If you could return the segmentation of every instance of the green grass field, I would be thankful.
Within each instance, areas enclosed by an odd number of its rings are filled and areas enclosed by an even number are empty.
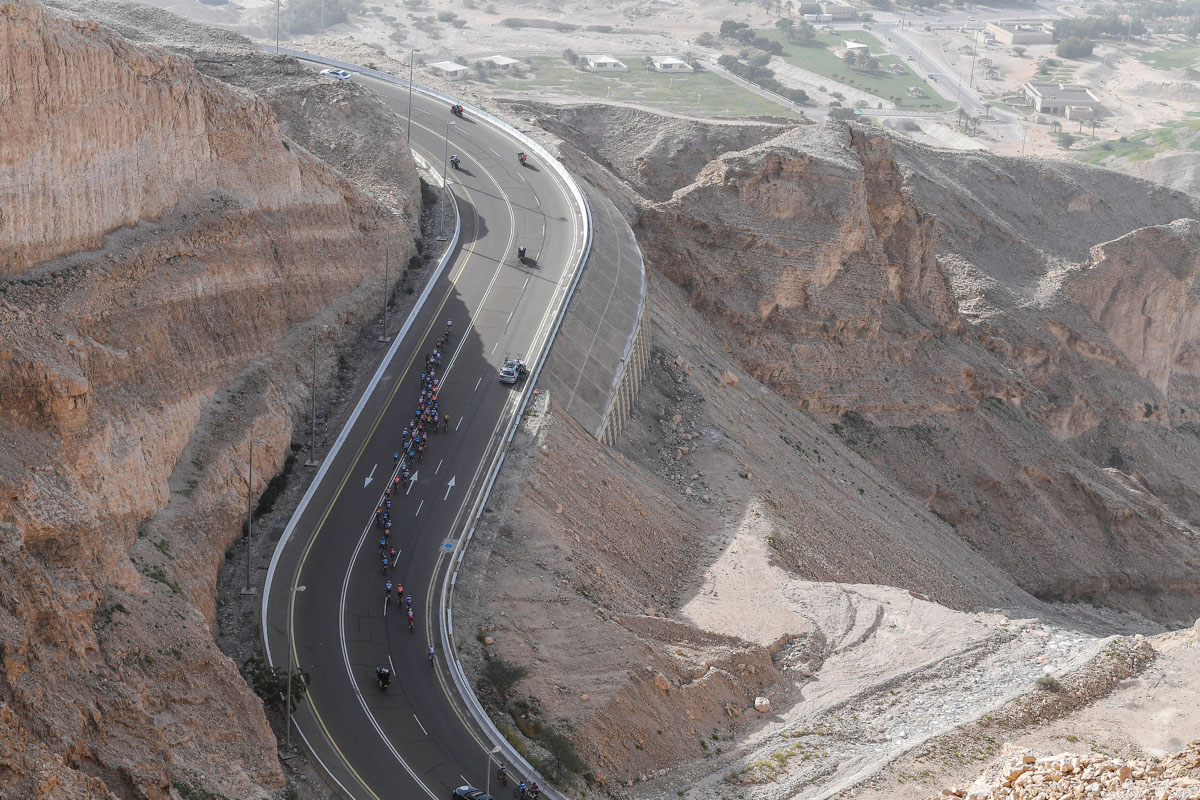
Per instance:
[[[1133,161],[1147,160],[1160,153],[1184,147],[1193,150],[1200,150],[1200,119],[1192,117],[1167,123],[1160,127],[1124,137],[1124,141],[1110,141],[1094,144],[1084,150],[1085,158],[1089,163],[1098,164],[1110,156],[1121,156]]]
[[[867,31],[840,31],[835,34],[818,34],[814,45],[806,46],[785,42],[779,29],[756,30],[760,36],[782,42],[784,49],[783,57],[788,63],[881,97],[894,100],[898,98],[902,107],[926,110],[952,110],[956,104],[944,98],[923,78],[913,71],[915,67],[896,56],[886,54],[882,43]],[[880,68],[876,72],[870,73],[848,67],[830,47],[841,47],[843,40],[855,38],[870,46],[870,52],[879,58]],[[907,96],[908,89],[914,85],[925,91],[926,98],[911,98]],[[903,75],[894,75],[888,71],[889,65],[900,63],[906,70]],[[838,87],[826,87],[832,91]]]
[[[706,72],[678,75],[669,75],[646,69],[639,59],[623,59],[630,69],[627,73],[598,74],[581,70],[557,57],[533,57],[525,75],[518,77],[495,71],[486,85],[510,91],[530,94],[549,93],[638,104],[687,115],[721,117],[771,116],[797,118],[797,114],[715,74]]]
[[[1139,56],[1139,60],[1155,68],[1165,70],[1172,70],[1190,66],[1200,61],[1200,45],[1180,45],[1165,49],[1143,53]]]

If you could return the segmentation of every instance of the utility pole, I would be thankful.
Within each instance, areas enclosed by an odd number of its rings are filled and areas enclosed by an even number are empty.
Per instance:
[[[310,451],[309,458],[305,463],[305,467],[315,467],[320,463],[316,456],[315,439],[315,425],[317,382],[317,348],[318,334],[329,327],[324,324],[318,331],[314,331],[313,340],[312,371],[311,398],[310,431]]]
[[[289,594],[288,621],[287,625],[289,633],[288,640],[288,669],[286,694],[287,712],[287,727],[285,752],[291,753],[291,735],[293,706],[292,697],[292,680],[294,669],[294,646],[291,636],[295,593],[305,590],[306,586],[296,586],[295,582],[298,578],[298,566],[297,573],[293,578],[292,585]]]
[[[281,0],[277,0],[276,19],[276,48],[277,56],[280,52],[280,10]]]
[[[445,135],[445,146],[443,166],[442,207],[439,217],[438,240],[440,241],[445,239],[444,228],[445,208],[447,203],[448,183],[448,153],[449,135],[450,127],[456,123],[449,121],[446,126]]]
[[[406,138],[406,144],[411,142],[411,122],[412,100],[413,68],[416,49],[414,48],[410,50],[410,74],[408,86],[408,104],[407,115]]]
[[[247,536],[246,559],[246,581],[241,593],[245,595],[254,594],[256,589],[251,585],[251,555],[253,539],[253,510],[252,506],[253,488],[253,450],[255,444],[263,444],[262,440],[249,440],[249,464],[247,498]]]
[[[382,328],[381,333],[377,341],[382,343],[391,341],[388,332],[388,317],[390,274],[390,227],[393,214],[389,210],[387,215],[386,232],[385,257],[385,277],[383,297],[383,305]]]

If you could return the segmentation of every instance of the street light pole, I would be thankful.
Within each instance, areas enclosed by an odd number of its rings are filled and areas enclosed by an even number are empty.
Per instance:
[[[444,221],[448,187],[448,156],[449,134],[450,127],[454,125],[454,121],[449,121],[446,126],[445,135],[445,145],[443,165],[442,206],[439,217],[438,240],[443,240],[446,238],[444,234]]]
[[[383,305],[382,328],[381,333],[377,341],[381,342],[389,342],[390,338],[388,334],[388,314],[390,278],[390,227],[393,214],[389,210],[387,217],[385,241],[385,279],[383,297]]]
[[[287,719],[287,726],[285,752],[291,753],[291,735],[293,706],[292,697],[292,681],[294,669],[294,646],[291,638],[292,622],[292,617],[296,592],[305,590],[305,586],[296,586],[295,582],[298,578],[298,573],[293,578],[293,585],[289,592],[288,621],[287,625],[289,633],[288,640],[288,667],[286,697]]]
[[[501,751],[501,747],[497,745],[487,754],[486,763],[486,775],[485,796],[490,797],[490,779],[492,760],[492,756]]]
[[[276,27],[276,51],[278,55],[280,52],[280,8],[281,0],[277,0]]]
[[[410,51],[410,74],[408,86],[408,104],[407,115],[406,138],[406,143],[409,143],[411,139],[411,122],[412,100],[413,68],[416,49],[412,48]]]
[[[249,440],[249,463],[247,497],[247,530],[246,561],[246,581],[241,594],[255,594],[255,589],[251,584],[251,560],[253,524],[252,496],[253,478],[253,450],[255,444],[262,444],[262,440]]]
[[[313,343],[311,396],[310,431],[310,450],[309,457],[305,464],[306,468],[318,466],[320,462],[316,457],[315,438],[315,426],[317,379],[317,350],[318,334],[329,327],[323,324],[318,331],[314,331]]]

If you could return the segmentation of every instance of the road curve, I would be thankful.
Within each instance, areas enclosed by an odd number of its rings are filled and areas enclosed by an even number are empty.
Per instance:
[[[370,393],[362,402],[289,525],[273,560],[264,599],[264,639],[271,664],[286,669],[290,658],[309,675],[309,697],[294,714],[297,734],[347,796],[362,799],[444,797],[463,783],[485,786],[490,746],[461,704],[441,657],[433,668],[425,655],[430,643],[442,652],[437,602],[456,541],[468,526],[471,509],[522,401],[522,390],[500,385],[496,375],[506,352],[541,359],[587,244],[586,214],[555,172],[535,158],[522,167],[515,154],[524,147],[505,131],[473,117],[454,119],[445,102],[413,93],[411,145],[429,163],[440,167],[447,152],[460,154],[463,170],[450,172],[450,186],[460,212],[462,234],[443,274],[434,281],[427,300],[416,310]],[[400,447],[399,432],[413,417],[425,354],[431,351],[449,319],[454,330],[439,370],[441,406],[450,416],[450,431],[432,436],[412,488],[393,497],[391,543],[401,551],[396,566],[381,575],[373,513],[395,472],[392,453]],[[406,89],[360,75],[358,79],[404,117],[409,99]],[[401,583],[413,597],[416,621],[412,633],[395,598],[385,605],[384,583]],[[374,667],[391,663],[397,676],[386,694],[375,687]],[[518,243],[528,248],[525,265],[515,258]]]

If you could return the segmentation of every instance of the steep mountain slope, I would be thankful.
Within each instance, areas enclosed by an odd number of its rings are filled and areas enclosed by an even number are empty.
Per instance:
[[[292,418],[307,398],[314,323],[329,323],[328,342],[356,335],[383,250],[385,209],[282,132],[267,102],[199,73],[188,59],[129,42],[93,22],[58,17],[29,0],[0,4],[0,72],[9,102],[0,108],[4,180],[0,184],[4,247],[0,267],[0,676],[0,795],[15,797],[167,798],[173,786],[203,788],[238,797],[264,797],[282,785],[282,775],[261,704],[211,638],[216,572],[239,529],[246,503],[246,454],[255,439],[253,493],[257,495],[289,454]],[[412,164],[390,138],[380,135],[372,144],[391,153],[400,188],[416,194]],[[412,249],[412,213],[392,230],[393,256],[406,260]],[[348,89],[335,116],[356,117],[364,99]],[[318,82],[297,76],[290,92],[301,101]]]
[[[597,447],[549,404],[527,423],[524,459],[512,457],[460,577],[456,625],[481,631],[466,655],[496,719],[523,733],[536,758],[538,727],[569,727],[595,782],[614,796],[837,797],[903,753],[1027,697],[1047,674],[1090,688],[1016,712],[1014,718],[1053,717],[1101,696],[1145,661],[1142,644],[1099,638],[1193,619],[1198,612],[1197,545],[1193,369],[1199,225],[1193,199],[1125,176],[1075,165],[944,152],[891,139],[877,129],[832,125],[789,129],[746,149],[719,153],[703,168],[642,157],[663,142],[683,140],[702,123],[663,117],[656,136],[560,142],[567,161],[626,198],[649,267],[656,356],[634,416],[615,449]],[[540,127],[570,136],[600,130],[629,111],[544,107]],[[513,698],[497,695],[487,675],[496,661],[529,666]],[[642,186],[675,186],[667,200],[638,194]],[[603,165],[640,167],[624,181]]]

